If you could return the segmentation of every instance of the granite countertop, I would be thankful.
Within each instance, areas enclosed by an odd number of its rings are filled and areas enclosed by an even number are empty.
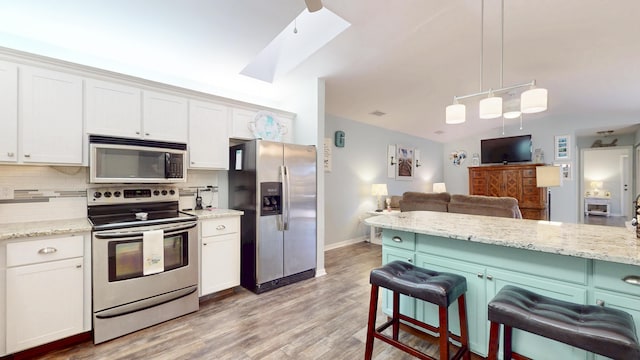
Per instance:
[[[474,242],[504,246],[584,258],[636,265],[640,265],[640,240],[636,236],[635,230],[620,227],[540,221],[438,212],[422,211],[369,217],[363,221],[369,225],[382,228],[412,232]]]
[[[0,224],[0,241],[5,240],[27,237],[33,237],[59,235],[72,234],[77,233],[90,232],[92,228],[87,218],[77,218],[77,219],[42,221],[38,221],[15,223]]]
[[[185,213],[196,216],[200,219],[207,219],[224,217],[245,215],[243,211],[234,210],[230,209],[214,209],[210,209],[182,211]]]

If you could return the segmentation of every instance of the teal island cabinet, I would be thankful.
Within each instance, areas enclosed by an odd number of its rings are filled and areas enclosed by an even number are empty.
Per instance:
[[[369,224],[383,229],[382,246],[382,263],[403,260],[424,268],[463,275],[468,280],[467,307],[471,351],[486,357],[488,350],[489,323],[487,317],[487,304],[503,286],[509,284],[525,288],[550,297],[582,304],[593,304],[621,309],[632,314],[636,323],[636,328],[640,330],[640,242],[632,230],[594,225],[558,223],[541,221],[422,211],[372,217],[364,220]],[[515,350],[533,359],[602,359],[584,351],[535,335],[514,330],[513,345]],[[437,308],[428,303],[401,295],[400,312],[437,326]],[[451,331],[459,335],[457,306],[450,306]],[[385,290],[382,297],[384,313],[391,315],[392,296]]]

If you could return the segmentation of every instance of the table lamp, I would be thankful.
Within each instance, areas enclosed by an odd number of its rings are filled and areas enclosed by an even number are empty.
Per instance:
[[[562,185],[562,175],[560,166],[536,166],[536,187],[546,187],[548,196],[548,221],[551,221],[551,196],[550,187],[557,187]]]
[[[600,188],[601,190],[603,186],[603,182],[601,181],[591,181],[590,184],[590,186],[592,190],[593,196],[597,197],[600,196]]]
[[[381,196],[386,196],[388,195],[387,184],[372,184],[371,191],[371,192],[373,196],[377,196],[377,211],[382,211],[383,207],[381,203]]]
[[[444,182],[439,182],[441,183],[434,183],[433,186],[433,193],[441,193],[446,192],[446,186]]]

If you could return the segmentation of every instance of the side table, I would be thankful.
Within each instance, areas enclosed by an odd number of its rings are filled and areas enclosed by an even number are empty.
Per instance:
[[[584,208],[585,216],[592,215],[603,215],[610,216],[610,198],[598,197],[584,197]]]
[[[384,215],[399,214],[401,210],[385,210],[378,212],[374,210],[370,210],[372,211],[367,211],[367,214],[373,216]],[[376,240],[378,239],[376,235],[376,227],[372,225],[370,231],[370,235],[369,242],[372,243],[376,244],[381,245],[381,239],[380,241]]]

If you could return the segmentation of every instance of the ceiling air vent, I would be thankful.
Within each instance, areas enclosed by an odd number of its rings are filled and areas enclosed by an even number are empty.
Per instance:
[[[369,114],[374,115],[380,117],[385,115],[387,114],[383,112],[378,110],[376,110],[372,112]]]

